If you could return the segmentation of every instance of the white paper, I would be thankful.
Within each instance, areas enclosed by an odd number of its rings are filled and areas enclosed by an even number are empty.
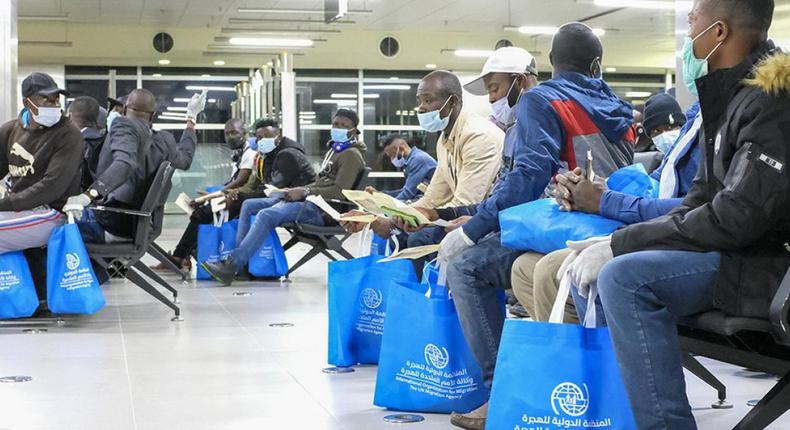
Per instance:
[[[311,195],[306,197],[306,201],[313,203],[335,220],[340,221],[341,214],[325,201],[322,196],[318,195]]]
[[[176,206],[178,207],[188,215],[191,216],[194,211],[190,204],[192,200],[188,195],[182,192],[180,193],[175,202]]]
[[[395,253],[387,258],[382,259],[378,261],[379,263],[391,261],[401,259],[408,259],[415,260],[437,252],[439,251],[441,245],[428,245],[416,247],[408,248]]]

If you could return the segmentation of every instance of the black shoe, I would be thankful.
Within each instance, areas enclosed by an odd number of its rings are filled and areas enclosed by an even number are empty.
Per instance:
[[[514,316],[520,318],[529,318],[530,316],[527,310],[521,304],[517,302],[517,303],[511,306],[510,305],[509,312]]]
[[[236,272],[236,264],[232,257],[228,257],[218,262],[211,262],[207,261],[201,263],[201,267],[215,280],[226,286],[230,286],[235,278]]]

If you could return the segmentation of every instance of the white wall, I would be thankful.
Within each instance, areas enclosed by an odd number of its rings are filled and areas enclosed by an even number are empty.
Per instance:
[[[17,112],[23,109],[21,93],[21,85],[23,80],[29,75],[34,72],[39,72],[49,74],[56,82],[60,88],[65,88],[65,69],[64,65],[50,64],[19,64],[17,74],[18,80],[18,84],[17,88],[19,97],[17,103],[18,107]],[[65,104],[65,100],[61,100],[61,104]]]

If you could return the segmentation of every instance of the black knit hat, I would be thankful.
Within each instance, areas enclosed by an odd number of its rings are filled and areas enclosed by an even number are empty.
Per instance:
[[[663,93],[650,97],[645,104],[645,118],[643,122],[646,133],[650,134],[653,130],[662,125],[683,126],[686,121],[686,117],[676,99],[669,94]]]
[[[345,108],[341,108],[336,111],[335,116],[341,116],[347,118],[353,122],[355,129],[359,123],[359,119],[357,113],[350,109]]]

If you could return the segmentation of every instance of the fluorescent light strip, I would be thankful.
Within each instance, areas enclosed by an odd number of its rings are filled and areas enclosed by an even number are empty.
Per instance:
[[[207,86],[189,85],[185,89],[189,91],[202,91],[204,88],[208,91],[217,91],[234,92],[236,91],[234,87]]]
[[[357,102],[354,100],[332,99],[316,99],[311,102],[314,104],[335,104],[341,106],[356,106]]]
[[[409,85],[363,85],[363,90],[394,90],[407,91],[413,88]]]
[[[608,7],[619,7],[626,8],[649,9],[674,10],[677,8],[682,8],[691,6],[692,2],[688,1],[678,1],[680,2],[661,0],[594,0],[594,4],[597,6]]]
[[[352,94],[348,93],[349,94],[339,93],[334,93],[329,96],[333,99],[355,99],[358,97],[356,94]],[[364,94],[363,97],[365,99],[376,99],[380,98],[380,94],[376,94],[375,93],[371,94]]]
[[[174,97],[173,102],[178,103],[187,103],[192,99],[188,98],[175,98]],[[214,98],[209,98],[211,99],[207,99],[207,102],[212,103],[214,103],[218,100]]]
[[[627,98],[644,98],[649,97],[653,94],[651,92],[637,91],[630,91],[625,94]]]
[[[309,39],[281,38],[262,38],[240,37],[233,37],[228,40],[231,45],[242,46],[281,47],[310,47],[315,43]]]
[[[165,109],[168,111],[175,112],[185,112],[187,111],[187,107],[181,107],[169,106]]]
[[[290,14],[317,14],[324,15],[324,10],[306,9],[285,9],[263,8],[238,8],[237,13],[270,13],[277,14],[275,13]],[[348,10],[346,14],[372,14],[373,10]]]

